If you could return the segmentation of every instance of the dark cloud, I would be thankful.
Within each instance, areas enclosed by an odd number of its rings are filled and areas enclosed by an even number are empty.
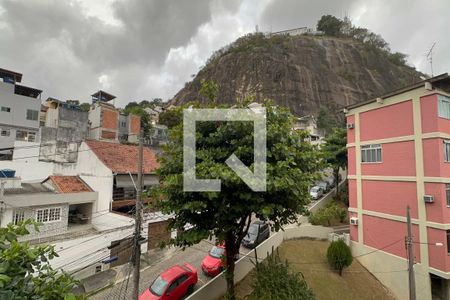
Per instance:
[[[231,42],[240,35],[254,30],[256,23],[262,31],[274,31],[303,26],[314,27],[321,15],[332,14],[342,18],[346,13],[358,24],[383,35],[395,50],[410,54],[410,61],[415,64],[423,71],[430,71],[423,54],[433,41],[437,41],[435,56],[435,73],[447,71],[450,67],[450,41],[447,33],[450,23],[447,13],[450,5],[446,0],[434,1],[429,6],[418,0],[404,1],[346,0],[342,1],[272,0],[116,0],[74,0],[70,1],[50,0],[35,1],[17,0],[0,0],[0,66],[22,72],[24,83],[44,90],[44,96],[87,101],[92,92],[102,88],[118,96],[118,105],[124,105],[130,101],[162,97],[167,99],[174,95],[199,68],[213,51]]]

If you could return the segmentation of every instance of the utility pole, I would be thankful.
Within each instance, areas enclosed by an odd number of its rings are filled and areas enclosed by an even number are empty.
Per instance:
[[[1,228],[1,224],[3,216],[4,204],[3,200],[4,194],[4,187],[6,183],[5,181],[1,180],[0,181],[0,226]]]
[[[415,284],[414,263],[414,250],[412,232],[412,226],[410,212],[410,208],[411,207],[407,206],[407,230],[408,236],[406,237],[406,241],[408,264],[409,286],[409,299],[412,300],[416,300],[416,288]]]
[[[430,64],[431,70],[431,74],[432,78],[434,76],[433,71],[433,62],[432,57],[433,53],[433,49],[436,43],[437,42],[434,42],[427,53],[426,56]]]
[[[143,142],[142,129],[139,134],[139,143],[138,166],[138,175],[137,192],[135,206],[135,229],[134,242],[133,267],[134,265],[133,280],[134,285],[133,288],[133,299],[138,300],[139,296],[139,290],[140,268],[140,258],[141,254],[140,243],[141,221],[142,204],[141,200],[142,190],[142,178],[143,156]]]

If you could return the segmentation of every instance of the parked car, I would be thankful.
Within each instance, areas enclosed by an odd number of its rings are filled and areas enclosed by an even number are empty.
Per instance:
[[[216,245],[218,246],[213,246],[213,247],[209,252],[207,256],[205,257],[201,263],[201,267],[203,272],[207,275],[212,277],[216,276],[220,273],[222,272],[224,266],[223,265],[223,261],[222,259],[225,255],[225,249],[224,245]]]
[[[325,180],[318,182],[317,186],[318,186],[324,191],[322,192],[327,192],[330,188],[330,184],[326,181]]]
[[[321,187],[319,186],[313,186],[310,190],[310,195],[312,199],[317,200],[323,195],[323,191]]]
[[[270,235],[270,230],[269,225],[265,223],[262,221],[254,221],[250,226],[247,235],[243,238],[242,243],[243,246],[247,248],[254,248],[269,237]]]
[[[325,180],[325,181],[329,183],[330,189],[335,187],[335,181],[333,177],[328,177],[323,179]]]
[[[178,300],[187,294],[191,293],[198,280],[198,276],[197,271],[194,267],[187,263],[183,265],[174,265],[162,273],[155,279],[148,289],[147,289],[139,296],[139,300]]]

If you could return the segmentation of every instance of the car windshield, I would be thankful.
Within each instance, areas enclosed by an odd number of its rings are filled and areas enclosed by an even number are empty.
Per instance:
[[[221,258],[223,255],[225,251],[226,250],[220,247],[214,246],[210,251],[209,255],[215,258]]]
[[[319,188],[320,187],[313,187],[311,190],[311,192],[315,193],[318,192]]]
[[[157,296],[161,296],[164,292],[168,284],[169,283],[160,277],[162,276],[159,276],[153,283],[150,287],[150,289],[151,293]]]
[[[248,234],[251,235],[256,235],[258,234],[258,230],[259,226],[258,224],[253,224],[249,227]]]

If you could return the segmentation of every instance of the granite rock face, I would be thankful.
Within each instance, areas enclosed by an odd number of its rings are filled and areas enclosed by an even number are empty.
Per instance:
[[[250,97],[259,102],[267,98],[280,105],[287,106],[296,115],[316,114],[322,105],[336,112],[344,106],[366,100],[419,81],[421,73],[401,62],[395,60],[387,52],[348,38],[340,38],[321,36],[265,36],[261,34],[246,36],[238,39],[234,43],[215,53],[208,61],[191,82],[186,83],[185,87],[178,92],[170,102],[177,105],[192,101],[207,102],[206,98],[199,93],[202,79],[212,80],[219,84],[217,103],[234,103]]]

